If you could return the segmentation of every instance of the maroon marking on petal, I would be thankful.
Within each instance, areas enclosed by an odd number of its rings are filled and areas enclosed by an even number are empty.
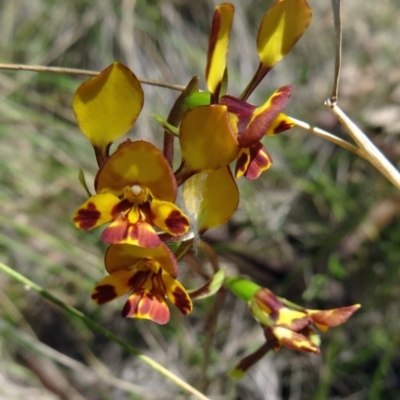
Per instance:
[[[277,350],[281,347],[281,345],[277,338],[275,336],[271,329],[271,328],[265,326],[264,329],[264,334],[267,341],[272,349]]]
[[[173,234],[177,236],[181,235],[185,233],[186,233],[190,223],[189,222],[188,218],[179,211],[177,210],[173,210],[168,216],[165,221],[165,223]]]
[[[114,219],[119,215],[127,210],[132,207],[132,203],[127,200],[128,199],[124,199],[118,203],[112,208],[111,213],[111,214],[113,218]]]
[[[138,271],[130,278],[127,284],[128,285],[132,287],[133,291],[135,291],[135,289],[143,284],[148,275],[149,271]]]
[[[283,132],[290,129],[294,126],[294,123],[292,123],[288,121],[281,121],[277,127],[275,129],[274,127],[273,133],[276,134]]]
[[[86,230],[90,229],[94,227],[101,216],[101,214],[99,210],[97,210],[95,203],[89,202],[86,208],[82,208],[78,210],[77,215],[74,217],[73,221],[78,224],[80,229]]]
[[[254,300],[262,305],[264,305],[270,309],[271,311],[269,315],[275,321],[278,316],[279,310],[285,306],[280,302],[280,301],[270,290],[265,288],[260,288],[256,293],[254,297]]]
[[[126,302],[123,308],[121,313],[122,317],[127,318],[131,318],[136,313],[139,302],[142,297],[142,293],[135,293],[135,295],[131,295],[127,301]]]
[[[91,295],[91,298],[98,304],[103,304],[112,300],[116,298],[117,294],[113,285],[106,284],[104,285],[99,285],[95,287],[96,292]]]
[[[236,115],[239,121],[237,126],[239,134],[244,131],[252,116],[254,112],[257,107],[251,104],[237,98],[229,95],[221,96],[220,104],[226,105],[228,112]]]
[[[244,174],[247,179],[252,180],[256,179],[260,176],[262,172],[268,169],[272,164],[272,159],[263,145],[259,141],[257,144],[250,147],[250,162]]]
[[[246,166],[249,155],[247,153],[243,152],[238,158],[236,163],[235,172],[235,176],[238,177],[238,173],[240,172],[244,173],[246,169]]]
[[[186,293],[180,287],[176,287],[173,292],[174,299],[174,303],[179,310],[185,315],[188,315],[192,310],[192,304]]]
[[[129,226],[130,226],[129,221],[121,218],[117,218],[112,225],[108,226],[101,234],[101,239],[104,243],[113,244],[121,243],[123,241],[127,239]],[[118,221],[118,225],[114,223]]]
[[[291,85],[281,87],[273,96],[270,106],[257,116],[254,120],[249,123],[246,130],[240,132],[237,138],[238,142],[241,147],[249,147],[259,141],[267,131],[268,128],[273,121],[281,112],[286,105],[290,97],[291,91],[294,87]]]
[[[298,333],[304,333],[302,332],[306,327],[311,326],[312,322],[311,318],[306,315],[302,318],[292,319],[290,324],[279,324],[279,326],[286,327],[291,330]]]

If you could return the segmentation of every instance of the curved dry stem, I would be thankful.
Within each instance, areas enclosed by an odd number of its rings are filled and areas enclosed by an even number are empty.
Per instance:
[[[34,65],[12,64],[4,64],[0,63],[0,70],[19,70],[37,72],[49,72],[54,73],[76,75],[95,76],[99,74],[99,71],[76,69],[71,68],[55,67],[44,66]],[[153,86],[161,87],[173,90],[179,91],[183,91],[186,87],[179,85],[166,83],[149,79],[142,78],[138,78],[141,83]]]
[[[309,124],[300,120],[294,118],[290,116],[290,118],[295,124],[297,126],[310,132],[343,148],[354,153],[359,156],[369,161],[369,160],[365,152],[354,145],[326,131],[316,127],[312,126]]]
[[[400,173],[379,150],[348,116],[344,113],[333,99],[327,99],[325,104],[334,114],[352,138],[356,143],[358,147],[363,153],[365,158],[377,169],[394,185],[400,190]]]
[[[64,311],[76,317],[86,324],[90,328],[118,344],[127,351],[135,356],[165,377],[173,382],[182,389],[201,400],[210,400],[210,399],[164,367],[149,357],[143,354],[138,350],[115,335],[93,320],[89,318],[77,309],[66,304],[24,276],[6,265],[0,262],[0,271],[2,271],[15,280],[26,286],[28,288],[35,291],[41,296]]]

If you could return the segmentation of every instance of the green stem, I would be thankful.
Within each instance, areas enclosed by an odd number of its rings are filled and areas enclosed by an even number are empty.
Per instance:
[[[86,316],[82,312],[75,308],[66,304],[24,276],[6,265],[0,262],[0,270],[4,272],[17,281],[33,290],[46,299],[64,311],[76,317],[85,323],[90,328],[106,337],[112,341],[118,344],[127,351],[136,356],[142,361],[184,390],[190,393],[200,400],[209,400],[209,398],[204,395],[193,387],[178,377],[158,363],[151,359],[129,344],[125,342],[117,336],[103,327],[99,324]]]

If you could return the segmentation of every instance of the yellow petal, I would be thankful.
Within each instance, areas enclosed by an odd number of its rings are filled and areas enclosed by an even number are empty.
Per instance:
[[[188,315],[192,310],[193,307],[191,299],[189,295],[184,288],[177,280],[172,277],[166,272],[162,270],[162,280],[164,284],[165,289],[165,293],[169,299],[184,315]]]
[[[208,90],[213,94],[218,94],[226,67],[226,63],[229,43],[229,39],[234,13],[234,6],[231,4],[225,3],[217,6],[214,13],[210,35],[206,71],[206,79]]]
[[[291,330],[281,327],[272,327],[271,330],[276,338],[280,344],[290,348],[294,350],[306,352],[310,352],[318,354],[320,353],[320,349],[312,342],[307,338],[301,334],[293,332]]]
[[[127,133],[136,120],[143,106],[144,95],[140,83],[136,77],[127,67],[120,63],[115,62],[97,76],[85,82],[79,87],[75,93],[73,101],[73,109],[80,128],[87,137],[96,150],[104,155],[108,152],[109,146],[118,138]]]
[[[164,201],[159,200],[154,198],[151,202],[151,214],[150,221],[157,227],[163,231],[168,233],[173,236],[179,236],[184,235],[188,231],[189,227],[189,220],[185,214],[174,204],[170,202]]]
[[[110,157],[99,171],[96,179],[95,186],[97,193],[110,192],[118,196],[123,194],[127,187],[130,187],[135,184],[140,186],[144,189],[149,189],[154,197],[171,202],[175,201],[176,193],[176,183],[171,169],[168,163],[160,151],[150,143],[143,141],[135,141],[119,149]]]
[[[238,179],[244,175],[244,174],[248,169],[251,161],[250,154],[250,148],[241,148],[238,156],[235,168],[235,178]]]
[[[261,63],[265,69],[270,69],[286,55],[291,49],[303,34],[310,23],[312,14],[306,0],[277,0],[265,15],[260,25],[257,40],[257,49]]]
[[[267,151],[260,141],[248,148],[241,148],[237,161],[235,169],[235,176],[237,179],[243,175],[248,179],[252,180],[256,179],[260,176],[262,172],[268,170],[272,164],[272,160]]]
[[[263,137],[268,130],[269,127],[279,115],[289,100],[293,86],[287,85],[276,90],[262,106],[256,108],[247,124],[246,128],[239,132],[238,138],[238,142],[241,147],[249,147],[255,144]]]
[[[192,228],[200,233],[225,223],[233,214],[236,210],[239,202],[239,193],[235,182],[228,166],[211,171],[204,172],[194,175],[185,182],[183,186],[183,196],[185,207],[194,226]]]
[[[162,243],[158,247],[152,248],[139,247],[134,245],[124,244],[111,245],[108,249],[105,256],[105,265],[107,270],[110,274],[116,271],[130,268],[136,264],[139,260],[146,259],[153,260],[172,276],[177,277],[178,267],[177,262],[174,256],[167,246]]]
[[[295,125],[293,121],[286,115],[282,113],[280,113],[269,126],[267,132],[266,130],[265,136],[272,136],[290,129]]]
[[[111,221],[117,217],[119,213],[130,207],[123,201],[122,201],[115,195],[108,193],[103,193],[91,197],[81,206],[77,209],[73,218],[76,227],[85,230],[91,229]]]
[[[301,312],[284,307],[278,310],[275,324],[278,326],[284,327],[296,332],[300,331],[307,326],[311,324],[311,318],[303,312]]]
[[[230,124],[226,106],[218,105],[196,107],[188,111],[184,116],[181,123],[179,139],[180,143],[182,158],[182,163],[176,174],[179,185],[190,176],[198,172],[216,169],[226,166],[235,159],[239,151],[238,143],[234,133]]]
[[[132,271],[126,270],[121,270],[107,276],[100,281],[95,287],[92,292],[91,297],[93,301],[97,304],[103,304],[123,295],[131,290],[132,286],[130,282],[133,276]]]

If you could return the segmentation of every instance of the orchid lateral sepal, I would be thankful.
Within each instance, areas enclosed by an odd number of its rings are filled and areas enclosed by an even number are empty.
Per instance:
[[[223,268],[217,272],[203,285],[195,289],[188,290],[189,297],[193,300],[199,300],[207,298],[213,296],[222,286],[224,282],[225,274],[225,269]]]
[[[79,171],[78,175],[78,179],[85,191],[88,197],[91,197],[92,195],[87,185],[87,184],[84,172],[82,168],[80,168]]]

